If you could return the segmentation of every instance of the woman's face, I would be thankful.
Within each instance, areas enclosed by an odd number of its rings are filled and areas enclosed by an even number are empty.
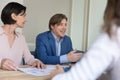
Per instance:
[[[26,21],[26,17],[25,19],[26,13],[22,12],[20,14],[16,15],[16,20],[15,18],[16,22],[15,24],[18,26],[16,27],[23,28]]]

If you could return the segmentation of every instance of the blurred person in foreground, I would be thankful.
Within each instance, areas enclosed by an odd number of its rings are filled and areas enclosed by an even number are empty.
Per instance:
[[[104,14],[104,21],[102,31],[103,31],[96,41],[95,41],[91,47],[86,53],[81,60],[74,65],[68,72],[63,73],[64,72],[62,68],[59,66],[57,66],[57,69],[51,72],[51,74],[52,80],[95,80],[104,72],[106,72],[108,75],[109,80],[120,80],[120,0],[108,0],[106,8]],[[61,73],[62,74],[60,74],[57,73]],[[54,75],[56,77],[53,77]],[[55,74],[59,74],[58,75],[57,75]]]

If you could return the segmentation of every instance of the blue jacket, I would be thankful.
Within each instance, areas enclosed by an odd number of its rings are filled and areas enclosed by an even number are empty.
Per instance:
[[[37,36],[36,41],[36,47],[35,51],[36,57],[37,58],[43,62],[45,64],[60,64],[60,56],[56,56],[56,50],[55,39],[52,34],[51,31],[47,31],[47,32],[42,33]],[[60,55],[63,55],[68,53],[73,50],[72,45],[72,43],[70,37],[69,37],[65,35],[63,38],[63,40],[61,44],[61,51]]]

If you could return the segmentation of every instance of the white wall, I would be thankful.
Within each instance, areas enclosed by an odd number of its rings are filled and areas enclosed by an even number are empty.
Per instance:
[[[83,33],[84,19],[84,6],[85,0],[73,0],[72,3],[72,8],[71,23],[71,30],[70,35],[72,40],[73,48],[76,49],[82,50],[82,43]]]
[[[71,36],[73,43],[74,48],[76,48],[82,50],[87,50],[97,37],[99,34],[101,29],[101,25],[103,22],[103,16],[104,10],[106,6],[106,2],[107,2],[106,0],[102,0],[98,1],[94,0],[73,0],[72,5],[72,15],[70,16],[72,16],[71,20],[72,18],[71,23]]]
[[[100,1],[94,0],[90,0],[89,15],[88,31],[88,37],[87,44],[87,48],[89,48],[91,44],[92,44],[99,34],[101,29],[101,26],[103,22],[103,16],[106,5],[107,0],[98,0]]]

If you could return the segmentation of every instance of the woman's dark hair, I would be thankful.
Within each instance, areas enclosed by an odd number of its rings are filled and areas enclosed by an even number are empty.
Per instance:
[[[13,13],[17,15],[21,13],[22,11],[24,15],[25,11],[26,13],[26,7],[16,2],[11,2],[7,4],[3,9],[1,15],[1,19],[4,24],[12,24],[16,23],[16,21],[12,19],[11,14]]]
[[[67,17],[63,14],[56,14],[52,16],[49,21],[49,30],[52,30],[51,27],[52,26],[56,25],[54,24],[60,25],[61,21],[64,19],[66,19],[67,22]]]
[[[107,32],[110,37],[111,37],[113,33],[112,28],[112,23],[116,24],[118,28],[119,26],[120,28],[120,0],[108,0],[108,1],[104,14],[104,20],[103,31]]]

